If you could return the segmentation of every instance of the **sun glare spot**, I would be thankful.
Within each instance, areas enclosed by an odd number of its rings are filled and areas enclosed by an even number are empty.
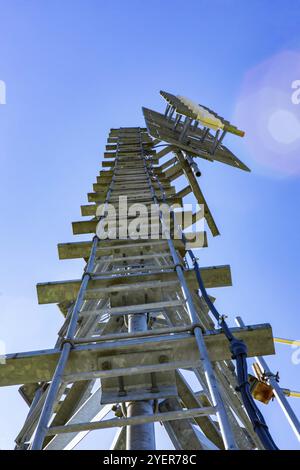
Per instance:
[[[245,144],[256,164],[255,170],[265,174],[283,177],[300,175],[300,102],[299,98],[300,68],[300,50],[286,50],[278,53],[257,64],[245,73],[236,106],[235,121],[240,127],[246,131]]]
[[[298,139],[300,139],[300,122],[295,114],[289,111],[283,109],[279,109],[271,114],[268,123],[268,129],[273,139],[280,143],[285,144],[289,144],[293,143]]]

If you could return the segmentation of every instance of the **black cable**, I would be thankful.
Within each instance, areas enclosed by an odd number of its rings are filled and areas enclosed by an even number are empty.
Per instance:
[[[248,369],[246,360],[247,356],[247,345],[241,340],[235,338],[223,317],[219,313],[213,304],[208,295],[201,276],[198,263],[192,250],[188,250],[188,253],[191,258],[194,268],[201,293],[209,309],[218,322],[230,344],[230,350],[232,354],[232,358],[236,360],[238,386],[237,390],[241,393],[242,400],[253,426],[254,430],[257,434],[266,450],[278,450],[278,449],[271,436],[267,425],[262,414],[256,404],[251,394],[250,387],[248,380]]]
[[[262,414],[256,404],[251,394],[249,380],[248,382],[247,351],[247,346],[243,341],[234,337],[223,316],[221,316],[212,302],[208,295],[201,276],[199,266],[196,258],[192,250],[187,250],[193,264],[200,291],[208,307],[223,331],[230,344],[230,350],[232,354],[232,358],[236,361],[238,387],[237,388],[241,395],[243,403],[248,414],[254,429],[266,450],[279,450],[272,438],[267,425]],[[162,200],[167,203],[165,193],[157,175],[156,174],[155,178],[162,194]],[[150,166],[153,171],[152,157],[148,157],[147,160],[150,160]],[[182,234],[184,243],[187,242],[183,232]],[[172,211],[171,214],[174,221],[174,215]]]

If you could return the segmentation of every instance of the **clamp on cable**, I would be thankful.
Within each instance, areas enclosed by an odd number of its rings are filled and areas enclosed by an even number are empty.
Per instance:
[[[242,388],[243,388],[247,385],[251,386],[250,385],[250,384],[248,380],[247,380],[243,382],[241,382],[237,387],[236,385],[235,389],[237,392],[241,392]]]
[[[271,372],[266,372],[264,371],[261,377],[263,381],[267,381],[270,378],[274,378],[278,384],[280,380],[279,373],[277,370],[276,374],[275,374]]]
[[[230,350],[232,354],[232,359],[236,359],[237,356],[247,356],[247,347],[244,341],[238,339],[234,337],[231,341],[230,344]]]
[[[224,315],[220,315],[218,319],[218,325],[221,326],[222,326],[222,323],[225,322],[226,318],[228,318],[228,316],[227,316],[223,314]]]
[[[257,427],[262,427],[267,430],[268,430],[268,427],[266,423],[258,419],[254,419],[253,426],[253,427],[255,431]]]

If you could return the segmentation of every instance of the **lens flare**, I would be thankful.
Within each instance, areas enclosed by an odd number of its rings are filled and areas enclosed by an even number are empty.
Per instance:
[[[243,81],[235,112],[235,120],[246,132],[245,144],[249,147],[251,155],[263,168],[270,169],[281,175],[290,176],[300,175],[300,104],[299,100],[300,92],[300,52],[294,51],[284,51],[255,66],[248,71]]]
[[[289,111],[283,109],[279,109],[270,115],[268,126],[268,130],[271,135],[277,142],[285,144],[290,144],[296,141],[300,136],[300,122],[294,114]]]

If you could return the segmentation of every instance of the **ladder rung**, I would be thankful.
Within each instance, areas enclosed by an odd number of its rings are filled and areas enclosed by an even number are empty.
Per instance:
[[[137,416],[126,418],[115,418],[107,420],[66,425],[67,426],[55,426],[48,429],[47,435],[55,435],[61,433],[79,432],[88,430],[92,430],[126,426],[146,423],[159,422],[181,419],[189,419],[198,416],[204,416],[216,414],[216,407],[204,407],[200,408],[159,413],[156,413],[152,415]]]
[[[177,300],[168,300],[166,301],[157,302],[142,304],[116,307],[100,309],[96,310],[84,310],[80,312],[81,316],[100,315],[106,314],[113,315],[126,315],[134,313],[144,312],[157,311],[167,308],[173,307],[184,306],[183,301]]]

